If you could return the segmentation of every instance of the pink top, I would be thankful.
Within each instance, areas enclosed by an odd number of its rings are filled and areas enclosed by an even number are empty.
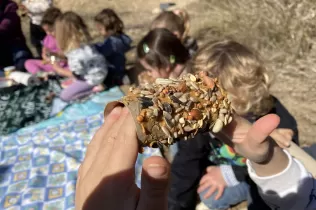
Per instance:
[[[55,53],[60,51],[57,46],[57,42],[55,38],[54,37],[50,35],[46,35],[43,41],[43,46],[48,49],[48,51]]]

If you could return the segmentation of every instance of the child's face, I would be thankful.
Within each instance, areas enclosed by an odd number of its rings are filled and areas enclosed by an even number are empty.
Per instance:
[[[160,69],[150,66],[145,60],[141,59],[140,62],[143,67],[149,74],[149,75],[155,79],[158,78],[169,78],[170,74],[170,70],[169,68],[165,69]]]
[[[95,25],[100,34],[101,35],[105,37],[106,35],[107,37],[107,33],[103,25],[99,23],[96,23]]]
[[[51,26],[45,24],[45,25],[42,26],[43,29],[47,35],[55,36],[53,35],[55,35],[54,31]]]

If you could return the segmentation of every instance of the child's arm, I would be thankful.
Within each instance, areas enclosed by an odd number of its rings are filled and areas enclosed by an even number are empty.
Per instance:
[[[235,121],[225,128],[224,129],[225,135],[231,140],[230,142],[237,152],[248,159],[249,173],[251,177],[260,189],[261,195],[267,204],[277,209],[287,209],[291,210],[302,209],[315,209],[316,203],[315,196],[313,191],[315,181],[299,161],[292,159],[289,155],[276,145],[274,141],[268,136],[276,129],[281,119],[275,115],[268,115],[258,120],[252,127],[248,122],[243,119],[236,117]],[[273,138],[283,138],[281,134],[277,136],[273,136]]]
[[[56,73],[61,76],[66,77],[74,77],[74,76],[70,70],[65,68],[60,67],[58,64],[53,64],[53,67]]]
[[[50,60],[47,56],[48,51],[49,52],[46,47],[43,47],[42,50],[42,55],[41,55],[44,61],[49,61]]]

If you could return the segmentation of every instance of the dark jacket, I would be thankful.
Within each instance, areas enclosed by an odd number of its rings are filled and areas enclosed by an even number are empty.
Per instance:
[[[26,44],[25,43],[25,38],[22,32],[21,25],[20,17],[17,15],[17,11],[18,7],[16,3],[10,0],[0,0],[0,46],[5,45],[9,45],[18,42]]]
[[[125,69],[125,65],[126,61],[125,54],[127,51],[131,49],[131,45],[132,41],[130,37],[123,33],[122,34],[116,35],[111,36],[105,39],[104,43],[99,43],[95,45],[97,50],[105,57],[109,65],[109,73],[111,73],[111,71],[118,73],[123,73]]]
[[[169,210],[194,210],[197,199],[197,189],[200,180],[204,174],[207,167],[215,164],[207,160],[212,149],[209,143],[213,139],[207,134],[200,134],[190,141],[179,141],[179,150],[174,159],[171,169],[171,185],[168,198],[169,206]],[[248,209],[258,210],[265,209],[270,209],[262,200],[258,193],[257,187],[248,176],[246,167],[234,166],[233,167],[236,178],[240,181],[247,181],[250,185],[250,193],[252,198],[252,202]],[[296,120],[294,118],[280,102],[278,99],[274,98],[275,103],[273,108],[270,112],[278,115],[281,119],[279,126],[279,128],[288,128],[293,130],[295,134],[293,140],[294,142],[298,144],[298,132]]]

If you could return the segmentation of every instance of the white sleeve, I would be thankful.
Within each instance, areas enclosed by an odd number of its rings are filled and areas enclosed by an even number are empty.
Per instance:
[[[259,189],[259,192],[264,201],[273,209],[284,210],[312,210],[316,209],[316,181],[308,171],[304,167],[301,162],[291,157],[291,156],[288,152],[284,150],[287,155],[289,159],[289,163],[286,169],[278,174],[272,175],[274,176],[260,177],[258,176],[253,169],[249,160],[247,160],[248,172],[251,178],[257,185]]]

